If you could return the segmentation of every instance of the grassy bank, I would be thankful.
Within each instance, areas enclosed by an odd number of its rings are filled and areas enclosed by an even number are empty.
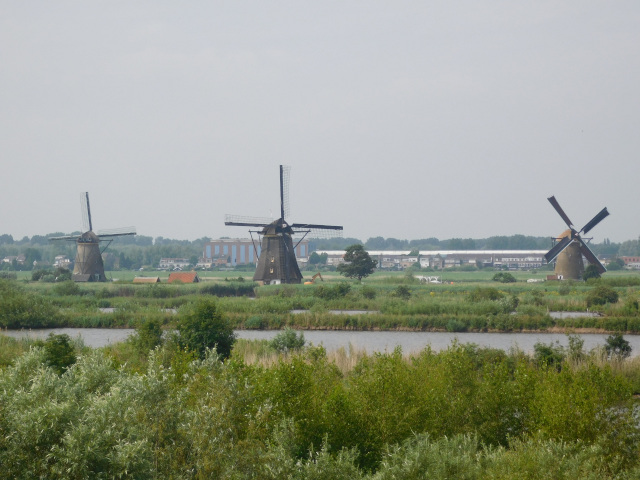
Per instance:
[[[533,273],[517,272],[515,283],[496,283],[486,271],[476,272],[449,272],[443,275],[453,280],[439,284],[420,284],[415,277],[395,272],[375,274],[362,283],[348,282],[336,275],[325,275],[325,281],[312,285],[261,286],[237,277],[221,276],[199,284],[175,284],[141,285],[126,281],[98,284],[50,283],[1,280],[0,328],[31,328],[60,326],[83,327],[134,327],[151,318],[160,320],[163,325],[172,326],[183,307],[204,296],[218,298],[219,305],[237,329],[278,329],[287,326],[300,328],[374,330],[400,329],[404,330],[471,331],[534,331],[586,329],[610,332],[640,333],[640,276],[627,273],[609,275],[597,282],[560,282],[526,283]],[[592,296],[600,287],[615,293],[616,299],[594,304]],[[561,319],[550,316],[550,312],[584,312],[586,316]],[[364,314],[334,314],[344,310],[375,312]],[[303,310],[298,314],[291,314],[292,310]],[[139,272],[117,272],[134,274]]]

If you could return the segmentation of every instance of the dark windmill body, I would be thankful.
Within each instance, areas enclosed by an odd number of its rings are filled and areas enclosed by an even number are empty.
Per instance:
[[[299,269],[295,253],[295,247],[306,235],[312,232],[317,235],[341,235],[343,226],[297,223],[290,224],[285,220],[289,216],[288,197],[288,188],[289,168],[280,164],[280,218],[273,221],[269,219],[228,215],[225,219],[225,225],[238,226],[259,227],[261,230],[254,231],[250,230],[250,233],[257,233],[261,238],[259,256],[256,247],[257,265],[253,280],[262,284],[301,283],[303,277]],[[301,237],[298,241],[295,237]]]
[[[587,233],[591,230],[606,217],[609,213],[606,207],[604,208],[585,225],[580,231],[576,231],[572,223],[553,195],[548,200],[569,228],[558,237],[554,238],[555,244],[544,257],[548,263],[556,260],[555,272],[560,278],[567,279],[581,280],[584,272],[584,268],[583,255],[591,265],[595,265],[599,273],[605,273],[606,269],[589,248],[585,240],[581,235]]]
[[[104,269],[102,254],[106,249],[115,237],[136,234],[135,229],[131,227],[122,229],[106,231],[101,231],[97,233],[93,232],[88,192],[81,193],[81,202],[83,217],[83,223],[86,231],[80,235],[72,235],[49,238],[53,241],[60,240],[75,241],[77,245],[77,249],[72,277],[74,281],[79,282],[107,281]],[[100,247],[100,243],[107,242],[103,249]]]

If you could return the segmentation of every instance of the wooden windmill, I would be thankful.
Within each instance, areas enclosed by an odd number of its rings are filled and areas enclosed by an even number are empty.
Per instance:
[[[80,235],[72,235],[49,238],[53,241],[62,240],[77,242],[77,250],[72,278],[77,282],[106,281],[102,254],[110,244],[112,240],[116,237],[136,234],[135,228],[131,227],[112,230],[104,230],[94,233],[93,231],[88,191],[81,194],[81,207],[83,220],[83,224],[85,232]],[[101,242],[106,244],[103,249],[99,246]]]
[[[609,213],[606,207],[593,217],[580,231],[576,231],[572,223],[553,195],[548,200],[569,228],[562,233],[559,237],[554,238],[555,244],[544,257],[548,264],[555,260],[555,273],[565,279],[581,280],[584,272],[584,268],[583,255],[591,265],[595,265],[600,274],[606,272],[606,269],[587,245],[586,241],[582,238],[582,234],[586,234],[605,218]]]
[[[313,236],[338,236],[342,234],[343,226],[313,224],[309,223],[289,223],[285,220],[289,217],[289,177],[290,167],[280,165],[280,217],[276,220],[252,217],[244,217],[233,215],[225,215],[225,225],[238,226],[258,227],[262,230],[254,231],[250,230],[250,233],[256,233],[262,237],[259,253],[254,243],[254,248],[258,257],[257,267],[253,279],[264,284],[293,283],[301,283],[303,277],[299,269],[295,253],[295,248],[309,233]]]

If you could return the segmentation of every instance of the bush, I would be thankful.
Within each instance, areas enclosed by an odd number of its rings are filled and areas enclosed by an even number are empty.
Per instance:
[[[22,328],[40,328],[56,326],[58,322],[59,316],[58,310],[40,295],[32,292],[27,294],[15,281],[0,279],[0,327],[13,329]]]
[[[492,280],[497,282],[504,283],[514,283],[516,282],[516,278],[510,273],[506,272],[498,272],[493,276]]]
[[[479,302],[489,300],[497,300],[502,299],[504,295],[495,288],[491,287],[476,287],[470,294],[470,300],[475,302]]]
[[[81,294],[81,289],[76,283],[71,280],[67,280],[60,283],[56,283],[52,290],[57,295],[62,296],[66,296],[77,295]],[[42,280],[44,281],[45,276]]]
[[[304,336],[302,332],[296,334],[295,330],[286,327],[282,332],[278,333],[268,344],[275,350],[281,353],[287,353],[299,350],[303,348],[305,344]]]
[[[394,291],[393,292],[393,296],[407,300],[411,297],[411,292],[409,288],[405,285],[398,285]]]
[[[586,267],[586,268],[583,274],[583,279],[584,281],[588,281],[594,279],[600,279],[601,277],[600,273],[597,268],[596,265],[591,264]]]
[[[367,285],[365,285],[361,288],[360,292],[363,297],[367,299],[373,299],[375,298],[377,293],[375,289]]]
[[[264,327],[262,319],[262,317],[258,316],[252,316],[247,319],[244,323],[244,327],[247,329],[263,329]]]
[[[143,321],[143,322],[136,330],[135,334],[130,337],[129,340],[140,353],[148,353],[149,351],[154,349],[158,346],[162,345],[162,337],[163,333],[161,327],[161,322],[157,319],[150,318]]]
[[[186,348],[197,353],[200,358],[205,358],[207,350],[215,347],[219,356],[225,359],[229,357],[235,340],[235,335],[230,323],[218,309],[214,301],[206,299],[196,301],[187,311],[178,322],[177,329],[180,335],[180,342]]]
[[[316,297],[327,300],[331,300],[341,298],[345,296],[350,293],[351,289],[351,285],[343,281],[335,285],[329,286],[321,285],[315,288],[313,293]]]
[[[555,367],[559,372],[565,357],[565,352],[563,347],[557,342],[556,343],[544,344],[539,342],[534,345],[534,360],[540,365],[545,365],[551,367]]]
[[[65,334],[55,334],[51,333],[45,342],[38,342],[44,347],[45,353],[45,363],[52,368],[59,374],[63,373],[72,365],[76,362],[77,358],[75,353],[75,349],[69,336]]]
[[[628,341],[624,339],[622,333],[616,333],[607,337],[605,347],[608,356],[611,357],[626,358],[630,356],[632,349]]]
[[[588,307],[595,305],[604,305],[608,303],[617,303],[619,298],[618,292],[609,287],[604,285],[599,285],[591,290],[587,293],[586,302]]]

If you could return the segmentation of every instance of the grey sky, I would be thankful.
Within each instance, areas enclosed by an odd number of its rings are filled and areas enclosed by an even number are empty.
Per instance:
[[[606,205],[612,214],[592,231],[595,241],[638,238],[640,194],[640,2],[579,1],[491,2],[266,1],[184,2],[150,1],[0,1],[0,232],[21,236],[81,229],[79,193],[89,190],[95,229],[135,225],[139,234],[175,238],[246,236],[245,228],[223,226],[224,213],[269,217],[279,212],[278,164],[291,165],[291,221],[342,224],[348,237],[445,238],[521,234],[543,236],[559,234],[565,225],[545,198],[553,194],[579,228]]]

